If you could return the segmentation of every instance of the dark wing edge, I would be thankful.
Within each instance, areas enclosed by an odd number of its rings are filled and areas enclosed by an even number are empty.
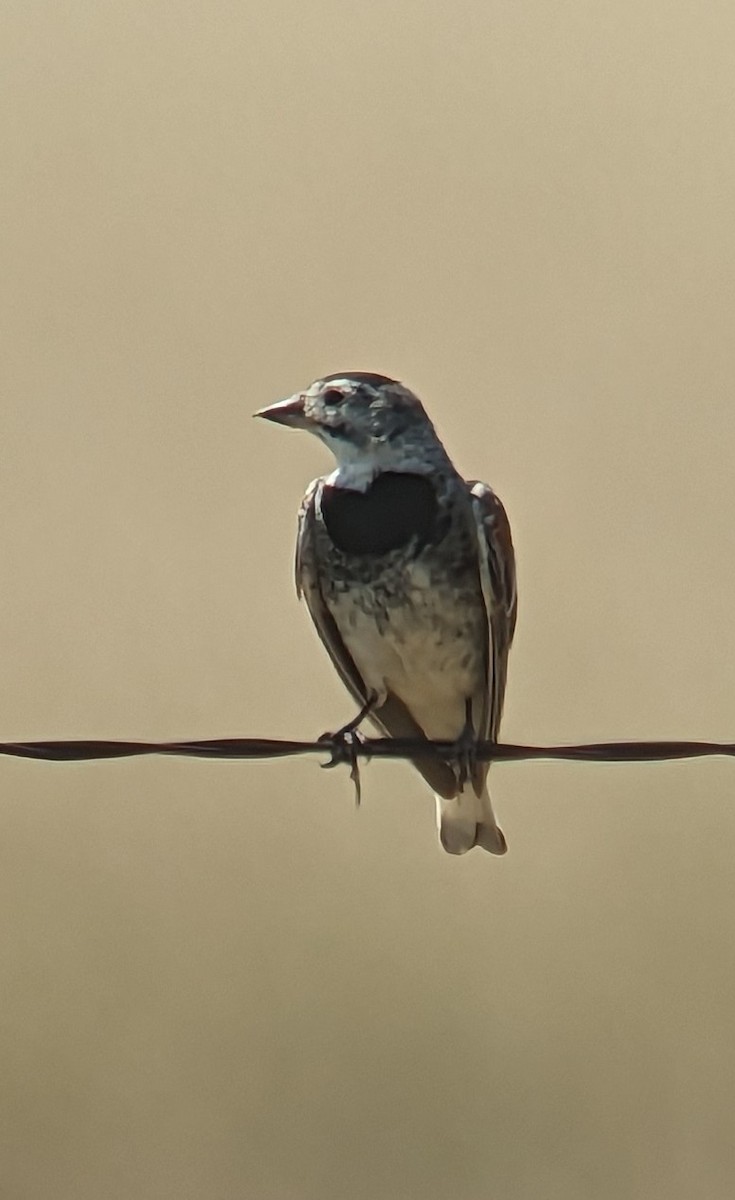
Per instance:
[[[304,600],[318,635],[325,647],[342,681],[358,705],[362,706],[367,700],[367,687],[340,634],[336,623],[327,606],[321,587],[315,543],[316,505],[321,480],[317,479],[308,488],[299,511],[295,566],[295,581],[298,598]],[[425,735],[413,719],[404,704],[389,692],[385,701],[369,719],[386,737],[424,739]],[[431,753],[410,760],[432,788],[441,795],[450,798],[457,793],[456,775],[449,765]]]
[[[467,482],[477,526],[480,576],[489,625],[488,668],[488,701],[482,735],[492,741],[497,740],[506,686],[508,657],[515,630],[517,615],[517,599],[515,557],[509,521],[503,505],[499,498],[487,484],[473,480]]]

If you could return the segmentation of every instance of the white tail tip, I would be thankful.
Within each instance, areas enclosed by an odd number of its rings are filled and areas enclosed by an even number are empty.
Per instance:
[[[507,850],[507,845],[502,831],[496,823],[487,789],[478,797],[469,786],[455,798],[447,799],[436,796],[438,832],[441,844],[445,851],[451,854],[460,855],[477,846],[495,855],[504,855]]]

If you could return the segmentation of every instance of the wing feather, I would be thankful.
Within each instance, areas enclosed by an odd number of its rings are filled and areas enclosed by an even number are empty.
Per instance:
[[[488,619],[487,682],[480,726],[477,732],[482,737],[493,741],[497,740],[505,693],[508,657],[514,634],[517,615],[517,601],[515,559],[509,522],[501,501],[488,485],[474,480],[468,482],[477,529],[479,570],[484,601]]]

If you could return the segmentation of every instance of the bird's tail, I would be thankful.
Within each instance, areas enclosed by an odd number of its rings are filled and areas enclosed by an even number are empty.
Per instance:
[[[505,854],[507,848],[504,836],[496,822],[487,788],[484,783],[479,797],[475,792],[471,784],[467,783],[462,791],[451,800],[436,795],[438,832],[442,846],[448,853],[459,855],[477,846],[497,855]]]

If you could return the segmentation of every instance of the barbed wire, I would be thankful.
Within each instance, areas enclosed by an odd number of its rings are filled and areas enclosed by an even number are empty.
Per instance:
[[[158,742],[119,740],[50,740],[0,743],[0,755],[54,762],[84,761],[158,755],[213,759],[260,760],[326,753],[330,755],[329,766],[376,758],[401,759],[421,758],[430,750],[446,760],[456,759],[458,751],[456,742],[416,739],[369,738],[354,734],[324,734],[316,741],[258,738],[224,738]],[[735,756],[735,743],[700,741],[628,741],[546,746],[526,745],[480,741],[472,749],[472,757],[479,761],[557,760],[595,762],[654,762],[713,756]]]

